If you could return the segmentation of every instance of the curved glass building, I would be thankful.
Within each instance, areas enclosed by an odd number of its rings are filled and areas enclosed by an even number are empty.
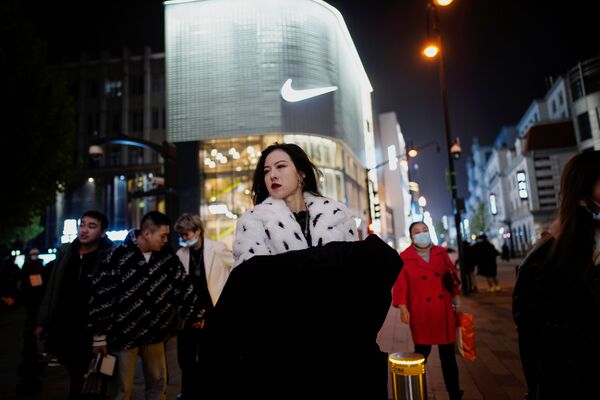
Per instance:
[[[192,180],[184,177],[183,187],[179,184],[181,211],[200,211],[208,224],[207,235],[223,240],[233,231],[236,217],[251,206],[251,177],[261,149],[276,141],[295,142],[303,147],[324,173],[322,188],[324,193],[345,203],[354,212],[365,233],[368,218],[365,165],[374,165],[373,129],[370,96],[372,89],[343,19],[337,10],[321,0],[195,0],[165,2],[167,102],[167,133],[169,141],[177,144],[179,160],[183,159],[185,169],[199,171]]]

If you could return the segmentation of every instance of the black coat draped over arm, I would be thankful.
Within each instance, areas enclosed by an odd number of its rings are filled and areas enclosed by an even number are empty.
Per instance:
[[[322,246],[270,256],[255,256],[234,269],[207,324],[207,331],[213,352],[212,361],[214,377],[210,380],[218,394],[213,398],[233,398],[240,395],[262,398],[318,398],[332,395],[336,398],[363,393],[370,399],[387,399],[387,355],[381,352],[376,342],[377,335],[383,324],[391,303],[391,289],[403,265],[398,253],[373,234],[363,241],[353,242],[333,242]]]

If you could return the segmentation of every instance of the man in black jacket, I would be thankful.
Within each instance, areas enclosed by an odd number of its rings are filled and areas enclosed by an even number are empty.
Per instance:
[[[37,316],[37,325],[35,333],[38,337],[43,333],[47,338],[47,347],[68,370],[70,377],[70,386],[69,399],[80,399],[84,374],[93,355],[90,350],[91,346],[91,335],[87,330],[89,310],[88,306],[93,273],[101,258],[113,243],[105,236],[109,221],[101,211],[89,210],[82,215],[79,223],[77,237],[73,242],[62,247],[59,255],[50,273],[48,285]]]
[[[117,366],[109,398],[130,398],[134,379],[137,356],[141,356],[145,379],[147,400],[164,399],[166,388],[166,363],[164,343],[171,332],[174,315],[173,306],[182,318],[192,320],[199,326],[203,325],[201,320],[205,310],[200,309],[193,288],[191,279],[185,272],[178,258],[167,244],[170,230],[170,219],[159,211],[151,211],[142,218],[141,228],[130,231],[124,243],[113,248],[101,264],[98,273],[94,277],[91,301],[90,324],[94,337],[93,352],[106,354],[108,348],[117,358]]]

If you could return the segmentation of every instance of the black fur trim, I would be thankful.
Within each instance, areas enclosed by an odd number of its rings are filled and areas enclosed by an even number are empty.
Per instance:
[[[320,213],[316,215],[313,221],[313,227],[317,227],[316,226],[318,220],[322,215],[322,213]]]

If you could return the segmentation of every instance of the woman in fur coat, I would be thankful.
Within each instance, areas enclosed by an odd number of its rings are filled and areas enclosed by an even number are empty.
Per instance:
[[[236,266],[256,255],[270,255],[322,245],[335,241],[356,241],[356,225],[350,213],[344,205],[320,194],[317,185],[317,177],[321,174],[301,147],[294,144],[276,143],[263,150],[253,177],[254,208],[242,215],[237,224],[233,251]]]

